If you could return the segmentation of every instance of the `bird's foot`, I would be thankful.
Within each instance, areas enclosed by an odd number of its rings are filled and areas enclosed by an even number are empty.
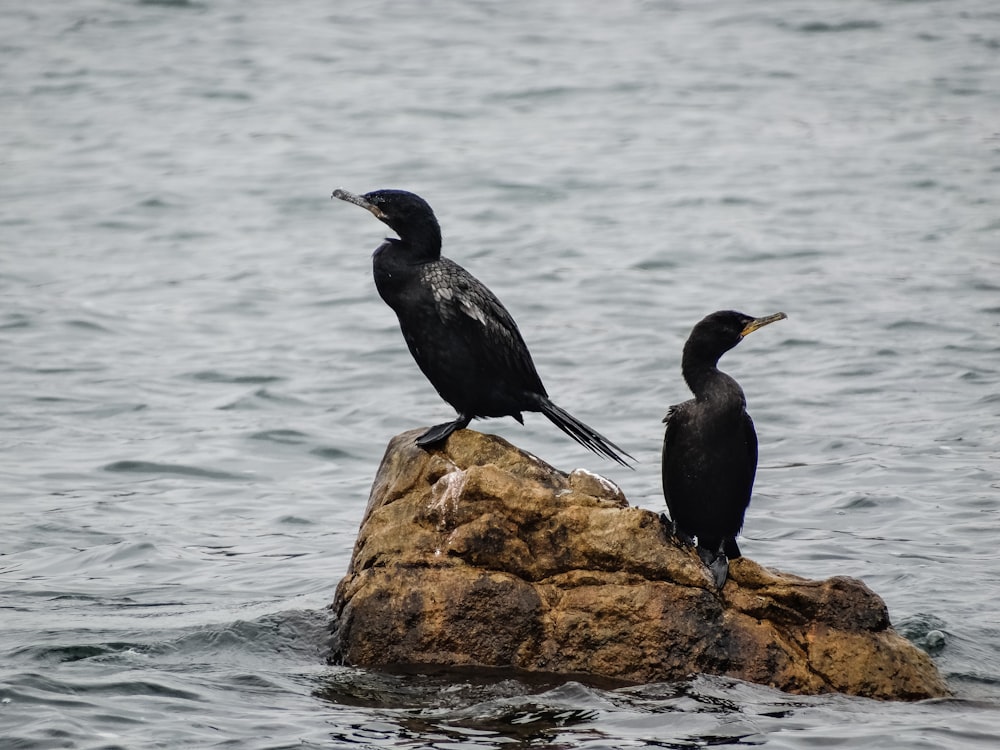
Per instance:
[[[415,441],[416,445],[425,448],[433,447],[443,442],[455,431],[456,427],[454,423],[446,423],[448,424],[437,425],[431,428],[421,435]]]
[[[471,420],[463,416],[454,421],[433,426],[416,439],[415,443],[420,447],[425,448],[433,447],[445,441],[456,430],[465,428]]]
[[[699,545],[697,549],[699,557],[708,568],[718,589],[722,589],[728,577],[728,560],[726,555],[721,547],[714,551]]]
[[[659,517],[662,526],[667,536],[675,540],[679,546],[690,547],[695,545],[694,537],[679,528],[676,523],[669,518],[666,513],[661,513]]]

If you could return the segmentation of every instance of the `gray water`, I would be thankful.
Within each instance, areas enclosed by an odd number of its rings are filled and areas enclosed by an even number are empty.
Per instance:
[[[994,748],[1000,736],[1000,249],[1000,9],[994,1],[938,2],[860,0],[615,2],[170,2],[33,0],[0,8],[0,529],[0,748],[596,748],[761,745],[774,748]],[[790,317],[752,336],[722,361],[743,386],[761,438],[761,465],[741,547],[759,563],[809,577],[858,576],[884,597],[896,627],[921,646],[933,628],[946,636],[933,658],[956,694],[949,700],[893,705],[839,696],[801,698],[719,677],[623,688],[471,675],[391,675],[325,664],[330,599],[347,566],[372,477],[390,436],[452,416],[418,371],[371,279],[369,254],[388,230],[364,211],[328,198],[332,189],[410,188],[433,204],[445,231],[445,252],[490,285],[518,320],[552,398],[641,459],[634,473],[590,455],[538,416],[477,423],[566,470],[583,465],[619,483],[633,503],[659,511],[660,417],[688,395],[679,374],[680,346],[694,322],[717,308]]]

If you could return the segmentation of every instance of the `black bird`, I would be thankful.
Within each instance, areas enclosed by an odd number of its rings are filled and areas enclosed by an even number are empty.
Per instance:
[[[387,238],[373,253],[374,280],[381,298],[396,312],[404,338],[416,363],[443,399],[458,411],[458,419],[432,427],[415,441],[424,448],[444,441],[453,431],[466,427],[473,418],[512,416],[523,425],[522,411],[542,412],[558,428],[590,450],[628,467],[622,455],[633,457],[551,401],[537,373],[533,361],[514,320],[495,295],[486,286],[453,261],[441,256],[441,231],[430,205],[417,195],[403,190],[377,190],[360,196],[338,189],[331,196],[364,207],[398,234],[400,239]]]
[[[707,316],[694,327],[683,348],[682,375],[696,398],[670,407],[664,421],[666,425],[662,457],[663,490],[675,533],[681,541],[690,544],[696,536],[699,556],[711,570],[718,586],[724,585],[728,572],[728,560],[741,556],[736,537],[743,525],[745,513],[750,501],[758,457],[758,442],[753,423],[747,412],[744,392],[733,378],[717,369],[719,358],[750,333],[764,326],[787,317],[783,312],[759,318],[733,311],[719,311]]]

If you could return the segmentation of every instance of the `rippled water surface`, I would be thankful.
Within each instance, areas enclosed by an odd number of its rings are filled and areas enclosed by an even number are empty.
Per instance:
[[[389,2],[42,0],[0,8],[0,529],[0,746],[7,748],[593,748],[765,745],[771,747],[994,748],[1000,736],[1000,437],[1000,9],[992,0],[736,2]],[[373,473],[391,435],[451,416],[408,356],[393,315],[375,294],[368,257],[387,230],[362,210],[328,199],[336,186],[358,191],[391,186],[420,192],[438,211],[447,253],[489,284],[517,318],[552,398],[641,459],[634,473],[586,453],[537,415],[478,424],[567,469],[586,465],[619,483],[634,504],[660,510],[658,455],[663,412],[688,396],[679,375],[680,346],[694,322],[717,308],[790,316],[747,340],[723,362],[744,387],[761,439],[761,468],[741,547],[760,563],[806,576],[857,575],[886,599],[895,624],[918,644],[934,628],[946,636],[933,657],[956,693],[953,700],[893,705],[836,696],[801,698],[716,677],[622,689],[476,675],[389,675],[324,664],[329,600],[346,567]]]

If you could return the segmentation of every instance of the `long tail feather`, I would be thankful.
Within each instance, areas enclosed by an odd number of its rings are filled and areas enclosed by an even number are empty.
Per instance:
[[[627,468],[634,468],[622,457],[624,456],[634,461],[634,457],[590,427],[580,421],[547,398],[541,398],[539,404],[539,409],[547,418],[561,430],[573,439],[596,454],[610,459]]]

